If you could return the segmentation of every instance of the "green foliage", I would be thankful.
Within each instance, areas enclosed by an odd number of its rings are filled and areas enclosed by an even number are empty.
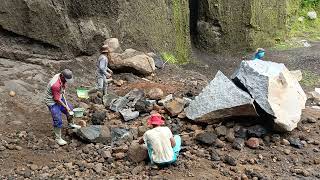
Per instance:
[[[310,86],[308,87],[319,85],[320,81],[320,76],[317,74],[316,74],[313,72],[307,70],[302,72],[303,73],[303,77],[301,83],[302,84],[306,86]]]
[[[165,52],[161,54],[162,58],[167,62],[171,63],[172,64],[178,63],[177,59],[176,58],[173,54],[166,52]]]
[[[320,0],[301,0],[301,7],[304,8],[316,7],[320,6]]]
[[[275,46],[272,48],[271,49],[279,50],[281,51],[295,48],[302,47],[304,46],[300,43],[294,40],[288,40],[284,42],[278,41],[280,42],[276,42]]]
[[[316,11],[319,15],[320,13],[320,0],[300,0],[298,1],[293,1],[287,6],[291,9],[288,10],[290,14],[290,19],[288,19],[288,24],[289,26],[288,31],[287,38],[285,41],[279,40],[276,44],[275,49],[282,50],[290,49],[304,46],[299,41],[303,39],[318,41],[320,40],[320,18],[314,19],[316,20],[311,20],[307,17],[307,13],[310,11]],[[300,7],[299,4],[294,4],[296,3],[300,3]],[[295,8],[295,7],[299,7],[300,8]]]
[[[188,5],[187,0],[173,0],[173,13],[175,28],[175,34],[176,40],[175,38],[176,43],[175,48],[176,56],[175,60],[176,62],[181,64],[186,63],[189,61],[191,49],[190,48],[190,39],[185,37],[190,34],[189,33],[189,24],[187,11]]]
[[[309,11],[308,8],[306,8],[299,10],[298,15],[298,16],[294,22],[291,26],[291,29],[289,35],[291,37],[299,37],[312,40],[320,40],[320,30],[319,32],[320,26],[320,18],[318,18],[314,20],[310,20],[306,15],[308,12]],[[304,21],[300,21],[299,22],[298,17],[304,17]]]

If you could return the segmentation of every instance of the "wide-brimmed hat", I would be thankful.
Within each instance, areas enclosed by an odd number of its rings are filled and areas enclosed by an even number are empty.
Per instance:
[[[108,53],[109,51],[109,46],[107,45],[103,45],[101,48],[101,53]]]
[[[152,114],[150,118],[148,120],[148,125],[163,125],[165,123],[164,120],[164,119],[160,114],[156,113],[154,114]]]

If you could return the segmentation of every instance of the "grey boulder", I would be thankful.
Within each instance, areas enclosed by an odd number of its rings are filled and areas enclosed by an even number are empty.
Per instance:
[[[134,89],[133,89],[123,97],[119,97],[118,99],[115,99],[111,102],[110,107],[111,110],[116,112],[120,112],[121,110],[130,108],[131,107],[133,108],[138,101],[144,97],[144,92],[142,90]]]
[[[122,145],[124,143],[128,142],[132,142],[133,140],[133,135],[130,131],[129,129],[121,128],[111,128],[111,137],[112,145]]]
[[[100,143],[107,144],[111,142],[111,135],[110,130],[108,127],[99,125],[91,125],[91,126],[80,128],[76,133],[81,139],[87,142],[94,143]]]
[[[194,121],[202,122],[210,124],[220,122],[222,118],[237,116],[255,116],[257,115],[253,104],[253,100],[249,94],[239,88],[221,72],[219,71],[216,75],[214,79],[210,82],[208,86],[204,88],[200,94],[194,100],[190,102],[189,107],[185,108],[186,116],[190,119]]]
[[[103,96],[103,103],[105,107],[110,107],[111,103],[119,97],[117,95],[112,93],[108,93],[108,94]]]
[[[283,64],[265,61],[242,61],[239,69],[233,74],[232,79],[238,84],[250,93],[253,98],[262,109],[268,114],[274,117],[275,128],[280,131],[291,131],[298,126],[297,125],[301,118],[302,109],[304,109],[307,98],[298,81]]]
[[[138,117],[139,115],[139,111],[133,111],[130,109],[124,109],[120,111],[119,111],[122,116],[124,120],[125,121],[129,121],[134,119]]]

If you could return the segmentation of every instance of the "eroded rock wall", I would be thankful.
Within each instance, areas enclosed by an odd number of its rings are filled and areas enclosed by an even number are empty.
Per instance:
[[[137,0],[133,1],[123,0],[26,0],[2,0],[0,8],[0,25],[4,30],[59,48],[62,53],[70,55],[92,54],[96,52],[104,40],[109,37],[118,37],[124,46],[148,50],[161,51],[169,51],[181,58],[187,58],[190,49],[188,23],[188,0],[176,0],[173,2],[169,0]]]
[[[293,13],[296,6],[298,7],[297,0],[282,0],[284,1],[273,0],[199,0],[199,18],[197,24],[197,33],[196,44],[200,47],[210,52],[219,52],[223,50],[234,51],[250,50],[259,47],[267,47],[272,45],[275,43],[275,39],[285,37],[287,29],[288,17]]]

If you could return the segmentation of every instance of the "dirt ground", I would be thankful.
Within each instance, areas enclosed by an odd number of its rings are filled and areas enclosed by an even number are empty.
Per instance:
[[[42,97],[47,83],[57,70],[69,67],[74,71],[77,80],[75,84],[71,85],[68,98],[73,104],[77,104],[75,89],[78,85],[89,86],[94,84],[94,62],[96,57],[80,57],[71,62],[64,60],[48,62],[49,66],[45,66],[40,63],[29,63],[7,59],[0,59],[0,140],[16,140],[18,145],[22,147],[22,150],[10,150],[0,151],[0,179],[20,179],[24,176],[14,176],[17,172],[24,171],[34,164],[40,167],[48,166],[52,168],[64,162],[69,162],[77,158],[75,150],[67,146],[53,149],[44,144],[52,138],[52,130],[51,120],[47,108],[42,102]],[[308,142],[303,149],[299,149],[281,144],[280,139],[272,138],[275,133],[271,132],[267,135],[271,140],[266,139],[260,149],[250,149],[246,147],[240,151],[232,149],[230,143],[226,143],[226,147],[217,150],[220,156],[230,155],[239,161],[236,166],[230,166],[220,161],[216,162],[202,156],[201,152],[210,148],[195,142],[185,147],[177,164],[160,170],[154,170],[146,166],[143,174],[132,179],[234,179],[244,174],[250,177],[274,179],[320,179],[319,167],[320,161],[318,157],[320,150],[319,144],[320,124],[320,110],[309,107],[303,113],[302,121],[297,129],[290,133],[281,134],[281,138],[295,137]],[[240,54],[231,56],[210,55],[194,50],[194,62],[180,67],[173,65],[167,66],[162,70],[158,70],[155,77],[146,77],[153,83],[131,75],[115,75],[114,79],[127,79],[125,85],[121,86],[111,85],[109,89],[122,95],[134,88],[147,89],[151,87],[160,87],[167,94],[171,93],[177,96],[197,95],[209,80],[213,78],[216,72],[220,70],[229,76],[236,68],[242,59],[250,58],[251,54]],[[320,43],[313,43],[311,48],[299,48],[282,51],[272,50],[266,52],[266,60],[284,63],[290,70],[301,69],[310,79],[303,86],[306,92],[320,85],[318,78],[320,74]],[[123,179],[132,177],[119,173],[112,176],[95,176],[98,174],[92,174],[83,179]],[[31,141],[24,139],[15,138],[21,131],[27,131],[29,139],[35,138]],[[307,117],[319,120],[313,123],[306,122]],[[9,90],[13,90],[17,93],[15,97],[9,96]],[[63,176],[67,179],[70,176]],[[192,152],[189,156],[187,152]],[[78,146],[81,150],[82,145]],[[67,140],[71,141],[69,136]]]

